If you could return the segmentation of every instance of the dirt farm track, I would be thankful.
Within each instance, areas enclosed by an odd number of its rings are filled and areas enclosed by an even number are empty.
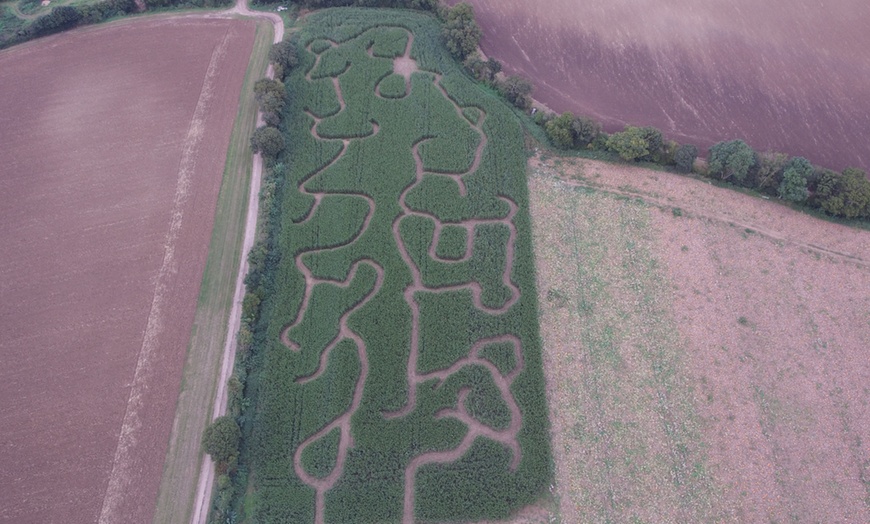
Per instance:
[[[674,139],[704,148],[720,140],[743,138],[758,151],[772,150],[802,156],[834,170],[849,166],[870,168],[870,150],[865,139],[870,126],[870,3],[863,0],[799,0],[706,2],[698,0],[647,1],[623,0],[554,0],[543,2],[520,0],[471,0],[484,33],[482,49],[505,63],[507,71],[529,77],[536,85],[535,97],[559,112],[568,110],[602,119],[608,131],[620,130],[624,124],[657,126]]]
[[[227,148],[255,32],[254,22],[195,18],[165,18],[122,22],[49,37],[0,53],[0,222],[0,321],[4,334],[0,342],[0,453],[5,458],[0,477],[0,522],[151,522],[210,237]]]

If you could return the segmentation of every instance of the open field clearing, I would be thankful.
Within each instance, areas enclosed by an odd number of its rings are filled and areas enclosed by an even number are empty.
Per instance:
[[[568,110],[602,119],[608,131],[619,130],[625,124],[654,125],[674,139],[704,148],[723,139],[743,138],[757,150],[774,150],[805,157],[813,162],[839,170],[848,166],[870,168],[870,155],[864,138],[870,126],[870,35],[870,4],[863,0],[838,0],[830,3],[805,0],[707,2],[696,0],[678,0],[639,3],[631,0],[557,0],[533,3],[524,0],[471,0],[484,33],[482,50],[505,63],[507,71],[527,75],[536,85],[535,97],[559,112]]]
[[[870,366],[866,354],[870,331],[870,233],[820,221],[776,204],[671,174],[590,161],[534,158],[530,161],[530,185],[544,354],[561,520],[571,522],[870,522]]]
[[[0,496],[0,520],[38,522],[150,522],[153,513],[211,232],[226,154],[256,27],[244,21],[164,18],[123,22],[50,37],[0,53],[3,98],[0,103],[2,221],[0,261],[0,323],[7,332],[0,345],[3,361],[0,418],[5,462],[1,478],[6,488]]]
[[[438,41],[438,26],[427,16],[404,12],[344,9],[311,14],[300,31],[301,64],[286,81],[291,100],[285,116],[288,150],[263,186],[276,203],[269,220],[270,255],[263,257],[248,279],[250,304],[260,303],[252,353],[241,352],[236,374],[247,379],[246,395],[253,400],[240,418],[245,424],[242,465],[251,472],[241,511],[259,521],[355,523],[467,521],[503,517],[539,499],[552,479],[540,355],[521,129],[504,103],[475,87],[462,75]]]

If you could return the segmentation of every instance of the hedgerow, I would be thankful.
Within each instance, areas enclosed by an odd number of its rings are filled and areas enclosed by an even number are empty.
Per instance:
[[[396,522],[402,519],[406,468],[414,456],[457,448],[470,430],[466,424],[443,413],[460,408],[484,425],[501,432],[511,425],[513,414],[496,381],[512,375],[508,401],[519,406],[523,421],[516,438],[522,457],[514,470],[508,446],[480,437],[457,463],[424,465],[416,474],[415,513],[420,521],[499,518],[537,499],[552,479],[535,294],[522,131],[510,109],[497,97],[474,86],[444,49],[436,20],[423,14],[365,9],[333,9],[311,14],[299,32],[299,64],[284,79],[289,94],[280,124],[287,147],[276,161],[281,179],[270,187],[273,210],[255,274],[245,280],[259,299],[257,320],[250,325],[251,350],[236,375],[246,380],[241,466],[250,468],[253,485],[241,490],[235,508],[260,522],[312,522],[315,510],[315,490],[297,478],[297,468],[323,479],[337,466],[343,435],[328,425],[347,420],[353,438],[337,482],[325,492],[325,521],[355,523]],[[418,375],[456,367],[456,372],[409,386],[407,367],[411,353],[412,311],[403,292],[414,281],[393,234],[402,195],[411,211],[397,221],[398,232],[426,287],[412,296],[420,310]],[[416,35],[411,52],[421,71],[412,75],[410,91],[395,99],[374,96],[392,74],[393,58],[404,53],[409,31]],[[483,132],[487,139],[478,168],[463,177],[464,195],[453,174],[471,169]],[[428,256],[437,220],[443,225],[436,260]],[[509,336],[522,347],[522,362],[517,362],[512,344],[484,341]],[[416,187],[415,146],[426,174]],[[476,308],[471,283],[479,284],[483,309]],[[321,283],[307,286],[300,265]],[[474,241],[470,259],[464,259],[468,234]],[[337,77],[344,103],[342,110],[332,79]],[[513,264],[508,263],[508,247],[514,245]],[[483,344],[476,356],[470,354],[474,344]],[[472,229],[456,224],[475,219]],[[502,281],[509,266],[510,287]],[[402,416],[389,415],[408,405]],[[355,397],[359,381],[365,388]],[[409,405],[412,386],[416,401]]]

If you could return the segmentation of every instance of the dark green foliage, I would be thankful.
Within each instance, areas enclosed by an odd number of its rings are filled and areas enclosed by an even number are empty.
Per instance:
[[[813,172],[813,167],[806,158],[798,157],[794,157],[786,167],[783,174],[783,179],[778,189],[778,194],[780,197],[793,202],[802,202],[807,199],[809,192],[807,188],[808,178],[812,176]]]
[[[269,52],[269,58],[271,62],[277,65],[281,65],[288,74],[299,62],[297,46],[296,42],[291,40],[283,40],[283,41],[273,44]]]
[[[475,52],[466,58],[463,62],[465,69],[477,80],[485,83],[490,84],[494,81],[496,76],[502,70],[502,64],[494,58],[490,58],[485,61],[481,59],[480,55]]]
[[[485,348],[486,360],[469,358],[470,349],[485,337],[515,336],[521,345],[525,366],[515,379],[509,393],[524,415],[518,439],[523,454],[518,470],[510,470],[510,452],[486,439],[471,450],[483,450],[472,460],[490,475],[483,506],[467,510],[467,496],[431,483],[418,495],[417,509],[442,505],[458,518],[496,517],[536,500],[551,478],[546,410],[536,312],[523,135],[512,111],[492,94],[473,86],[440,43],[440,29],[430,16],[353,8],[312,13],[299,33],[299,65],[285,79],[288,96],[282,124],[287,150],[276,156],[269,192],[275,203],[268,208],[267,251],[257,255],[258,274],[245,280],[262,291],[250,357],[245,361],[245,394],[253,403],[241,416],[246,419],[243,462],[251,467],[249,489],[236,489],[252,507],[243,510],[258,522],[312,522],[315,492],[296,477],[293,456],[304,442],[346,413],[354,402],[354,388],[364,376],[357,343],[338,338],[341,319],[364,341],[369,362],[361,398],[350,420],[353,441],[337,484],[326,493],[325,522],[365,523],[398,522],[402,515],[404,475],[410,459],[428,451],[453,450],[468,432],[465,424],[449,417],[435,417],[456,406],[467,390],[464,406],[470,414],[492,428],[505,429],[512,419],[508,406],[492,375],[518,365],[500,350]],[[416,145],[425,171],[424,181],[406,193],[407,206],[426,216],[410,214],[396,224],[411,257],[428,285],[479,283],[484,308],[503,307],[514,293],[504,284],[508,240],[514,227],[516,232],[515,259],[509,277],[522,294],[501,314],[476,308],[470,290],[424,291],[413,296],[420,308],[418,372],[441,370],[459,362],[459,369],[445,380],[429,380],[416,386],[416,405],[404,416],[387,419],[383,413],[401,409],[410,400],[407,377],[412,315],[403,293],[413,279],[393,236],[393,225],[401,211],[399,198],[416,178],[412,148]],[[300,451],[306,471],[324,477],[341,441],[334,429]],[[405,41],[400,34],[413,29],[416,37],[411,53],[422,71],[411,76],[411,89],[405,92],[404,79],[390,80],[394,57]],[[446,259],[464,258],[466,229],[452,224],[467,219],[479,220],[473,230],[469,260],[446,262],[428,256],[437,220],[443,225],[441,242],[432,248]],[[475,126],[480,125],[488,140],[478,169],[462,178],[467,192],[461,195],[457,180],[445,174],[469,170],[482,136]],[[463,485],[475,483],[477,474],[464,466],[438,465],[427,468],[431,477],[444,470]],[[338,281],[314,285],[306,312],[301,319],[297,317],[306,287],[299,263],[317,278]],[[402,80],[402,98],[375,97],[375,87]],[[511,213],[505,197],[519,206],[511,227],[500,222]],[[342,110],[333,86],[336,76],[346,105]],[[443,75],[440,84],[459,111],[435,84],[434,70]],[[323,119],[316,126],[317,139],[310,133],[315,121],[304,109]],[[375,266],[383,269],[384,280],[378,289]],[[314,209],[315,198],[305,192],[325,192]]]
[[[572,127],[574,120],[574,114],[567,112],[559,116],[548,121],[545,126],[547,134],[553,144],[560,148],[565,149],[574,147],[574,137]]]
[[[764,152],[757,155],[758,164],[757,168],[751,175],[750,186],[755,188],[760,191],[772,194],[779,186],[782,182],[784,171],[789,161],[788,155],[774,152]]]
[[[518,108],[524,110],[529,110],[532,105],[531,94],[533,90],[532,84],[527,80],[517,75],[512,75],[506,78],[504,82],[499,82],[496,87],[501,95],[512,104]]]
[[[616,153],[623,159],[627,161],[636,161],[651,156],[651,145],[648,140],[643,128],[627,126],[623,132],[615,133],[608,138],[606,144],[608,149]]]
[[[340,428],[336,427],[324,436],[304,449],[301,455],[303,467],[307,473],[317,478],[323,478],[328,476],[336,465],[337,456],[339,447]]]
[[[507,518],[514,507],[516,498],[522,498],[521,488],[504,482],[511,458],[511,451],[496,442],[480,438],[472,444],[470,451],[459,461],[446,466],[438,465],[423,466],[418,472],[416,482],[416,499],[418,503],[418,519],[422,522],[478,521],[483,519],[498,520]]]
[[[280,115],[285,105],[286,99],[286,93],[285,86],[280,81],[267,78],[262,78],[255,83],[254,88],[254,94],[259,106],[260,110],[264,115],[264,120],[269,124],[275,126],[280,122]]]
[[[511,372],[516,368],[517,364],[515,353],[514,345],[510,343],[491,343],[481,348],[479,352],[480,357],[491,362],[504,376]]]
[[[571,123],[571,128],[575,148],[586,147],[590,145],[601,133],[601,124],[595,120],[584,116],[576,116]]]
[[[465,407],[470,415],[475,419],[496,430],[503,430],[509,427],[511,420],[511,413],[494,381],[490,372],[487,368],[478,365],[464,368],[462,373],[469,376],[455,375],[450,379],[455,380],[462,379],[465,384],[470,384],[471,388],[465,401]]]
[[[479,124],[482,113],[478,108],[472,107],[463,108],[463,114],[470,123],[475,126]]]
[[[443,30],[446,46],[451,53],[461,61],[476,51],[482,32],[475,20],[472,6],[464,1],[449,8]]]
[[[646,143],[649,153],[645,156],[641,157],[640,160],[649,161],[659,163],[664,163],[662,160],[662,156],[664,152],[664,143],[662,134],[658,129],[648,126],[638,128],[640,135]]]
[[[234,419],[229,416],[224,416],[216,419],[205,429],[202,439],[202,445],[205,452],[210,455],[215,462],[220,463],[225,463],[238,454],[238,448],[241,435],[240,428]]]
[[[279,130],[274,127],[268,126],[262,126],[256,129],[251,139],[251,144],[252,150],[256,153],[261,153],[266,157],[272,159],[276,158],[285,148],[284,137]]]
[[[379,94],[386,98],[402,98],[407,94],[405,78],[403,76],[395,74],[390,74],[381,81],[379,85]]]
[[[544,127],[548,137],[553,144],[562,149],[578,149],[587,147],[601,135],[601,125],[596,121],[587,117],[575,117],[570,111],[558,116],[551,113],[539,112],[534,116],[537,124]]]
[[[310,43],[310,50],[312,53],[319,54],[334,46],[331,41],[324,39],[316,39]]]
[[[719,142],[710,148],[708,162],[710,175],[723,180],[732,179],[740,184],[744,181],[752,168],[756,165],[756,153],[743,140],[737,140]]]
[[[408,33],[401,29],[392,28],[377,32],[373,34],[371,49],[373,56],[393,59],[403,55],[407,46],[408,38]]]
[[[462,258],[466,255],[467,239],[467,229],[463,227],[446,225],[441,231],[440,238],[436,248],[436,255],[441,258],[451,260],[456,260]]]
[[[840,174],[833,172],[828,172],[823,175],[817,187],[817,195],[821,209],[832,215],[850,218],[870,218],[870,181],[864,171],[854,168],[847,168]]]
[[[697,158],[698,150],[697,146],[690,144],[683,144],[677,149],[674,157],[674,161],[678,172],[685,173],[691,172],[696,158]]]

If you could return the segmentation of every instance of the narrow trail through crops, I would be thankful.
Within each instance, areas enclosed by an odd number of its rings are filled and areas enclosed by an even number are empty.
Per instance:
[[[470,349],[468,356],[461,358],[448,368],[427,373],[418,373],[420,326],[420,307],[414,298],[417,292],[442,293],[469,289],[475,307],[489,314],[500,314],[509,310],[519,299],[519,288],[511,281],[517,232],[513,220],[518,210],[516,203],[506,197],[498,197],[508,205],[507,217],[496,219],[470,219],[454,225],[465,228],[467,241],[464,256],[457,260],[448,260],[437,256],[436,249],[444,224],[433,214],[412,210],[406,203],[406,195],[421,183],[425,175],[447,176],[456,181],[461,195],[465,196],[467,192],[463,177],[478,170],[488,138],[482,128],[487,114],[481,110],[481,116],[472,127],[481,137],[470,167],[461,173],[434,173],[425,171],[418,147],[432,138],[421,139],[412,146],[416,178],[402,192],[399,198],[401,212],[392,223],[392,233],[402,259],[411,271],[412,282],[403,293],[412,314],[411,348],[407,365],[408,399],[404,407],[397,411],[383,414],[389,420],[412,413],[416,406],[416,387],[423,382],[435,379],[441,384],[451,376],[467,366],[476,365],[487,369],[511,414],[510,424],[506,429],[496,430],[472,418],[465,405],[470,389],[464,388],[459,391],[456,407],[440,410],[436,418],[453,418],[468,426],[468,431],[458,447],[449,450],[427,452],[413,458],[405,469],[403,524],[414,523],[414,484],[417,471],[426,464],[456,462],[467,452],[478,437],[485,437],[502,444],[512,451],[511,469],[516,469],[521,461],[521,451],[517,436],[522,424],[520,409],[510,390],[514,380],[524,369],[520,338],[510,334],[478,340]],[[361,402],[369,365],[365,341],[348,326],[348,317],[366,305],[380,290],[384,281],[384,269],[373,260],[364,258],[355,262],[346,280],[340,282],[316,278],[302,260],[305,255],[340,249],[358,240],[367,230],[376,210],[375,200],[359,193],[311,191],[306,188],[306,183],[335,165],[347,152],[352,138],[323,138],[317,130],[322,119],[308,111],[314,122],[310,132],[317,140],[338,140],[343,146],[335,158],[300,183],[298,191],[313,198],[314,202],[308,214],[300,223],[310,220],[324,199],[333,194],[364,199],[369,207],[364,223],[351,240],[339,246],[309,249],[295,254],[295,264],[304,277],[305,287],[301,305],[295,319],[283,329],[280,339],[287,347],[295,351],[302,349],[289,336],[290,331],[304,320],[315,285],[324,284],[348,287],[362,264],[368,265],[377,272],[376,284],[361,301],[342,315],[339,321],[339,332],[321,353],[317,370],[311,375],[296,379],[301,384],[318,378],[326,369],[331,351],[344,339],[355,342],[361,367],[349,409],[303,442],[294,453],[294,469],[300,480],[315,489],[315,523],[323,524],[325,511],[325,495],[342,475],[348,451],[353,445],[351,419]],[[427,254],[432,258],[448,264],[469,260],[472,255],[475,229],[478,225],[499,224],[506,226],[510,233],[502,282],[510,291],[510,298],[500,307],[487,307],[482,300],[482,286],[476,282],[435,288],[427,287],[400,234],[400,223],[407,216],[425,217],[435,221],[435,232]],[[307,447],[337,429],[341,432],[335,465],[328,476],[319,478],[309,474],[302,465],[302,454]],[[514,369],[505,375],[479,354],[488,344],[511,343],[516,361]],[[410,31],[403,56],[394,59],[394,71],[406,78],[406,96],[410,95],[412,73],[417,71],[416,63],[410,55],[415,36]],[[444,97],[452,103],[459,117],[465,121],[462,107],[449,95],[441,84],[441,75],[436,73],[434,83]],[[331,77],[342,113],[346,107],[338,76]],[[352,139],[364,140],[377,135],[381,127],[372,120],[372,134]],[[311,73],[319,64],[322,53],[315,53],[317,58],[305,78],[311,82]],[[332,42],[332,48],[340,44]],[[375,95],[380,96],[376,86]]]

